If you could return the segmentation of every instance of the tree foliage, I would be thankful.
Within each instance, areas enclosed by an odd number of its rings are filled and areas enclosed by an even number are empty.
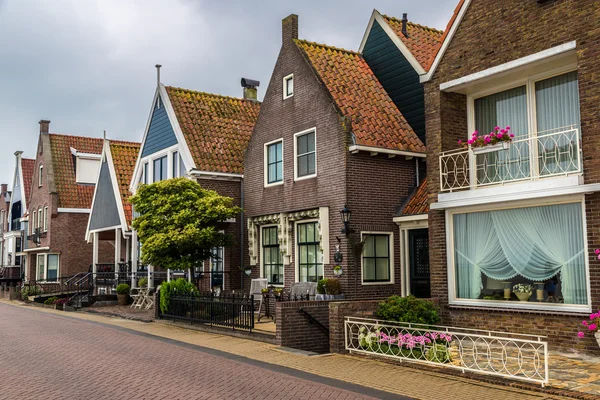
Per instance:
[[[185,178],[176,178],[140,186],[137,192],[130,200],[133,205],[137,215],[132,224],[138,235],[143,247],[141,260],[147,264],[178,270],[192,268],[211,256],[211,248],[230,245],[232,237],[221,232],[218,225],[240,213],[241,209],[232,205],[232,198],[218,195],[215,191],[203,189],[196,181]]]

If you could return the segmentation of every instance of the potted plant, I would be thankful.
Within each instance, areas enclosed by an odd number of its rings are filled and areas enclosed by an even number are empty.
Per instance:
[[[268,288],[263,288],[262,287],[261,292],[263,295],[267,295],[270,291],[270,289]]]
[[[118,305],[122,306],[126,306],[127,305],[129,300],[130,286],[127,284],[119,284],[116,288],[117,295],[118,301]]]
[[[329,279],[325,278],[320,280],[317,283],[317,293],[315,297],[315,300],[327,300],[327,296],[325,287],[326,283]]]
[[[139,287],[142,288],[146,288],[148,284],[148,279],[144,277],[144,278],[139,279],[138,284]]]
[[[589,315],[589,321],[585,320],[582,321],[582,325],[585,327],[584,331],[578,331],[578,338],[584,338],[586,330],[594,335],[599,346],[600,346],[600,333],[598,329],[600,325],[600,310],[597,312]]]
[[[69,299],[67,298],[62,298],[55,300],[53,304],[54,304],[54,308],[57,310],[64,310],[64,306],[68,304],[69,303]]]
[[[341,276],[343,272],[343,270],[341,266],[339,265],[335,265],[333,269],[333,272],[335,276]]]
[[[273,288],[273,293],[276,298],[280,298],[283,292],[283,288],[279,287]]]
[[[245,276],[250,276],[252,272],[252,266],[243,266],[245,267],[240,267],[240,271],[241,270],[247,275]]]
[[[532,294],[533,289],[533,285],[520,283],[513,286],[513,291],[519,299],[520,301],[524,301],[524,302],[528,301]]]
[[[342,293],[341,292],[341,285],[338,279],[334,278],[331,278],[326,280],[325,285],[325,290],[327,294],[328,298],[326,299],[331,300],[343,299],[344,297]]]
[[[510,127],[508,126],[502,130],[499,126],[496,126],[492,132],[481,136],[478,131],[473,132],[472,136],[468,141],[459,140],[458,144],[463,147],[472,150],[474,154],[480,154],[499,151],[508,149],[513,138],[514,138],[514,134],[510,133]]]

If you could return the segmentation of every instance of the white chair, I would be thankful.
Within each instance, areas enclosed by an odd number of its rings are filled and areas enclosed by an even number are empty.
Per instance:
[[[252,279],[251,281],[250,290],[250,294],[255,296],[253,301],[257,301],[257,297],[258,295],[259,304],[258,315],[260,316],[261,309],[263,304],[263,300],[262,289],[266,289],[268,286],[268,280],[266,279]]]

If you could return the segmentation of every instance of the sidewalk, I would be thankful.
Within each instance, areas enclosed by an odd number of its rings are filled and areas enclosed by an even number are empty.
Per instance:
[[[148,323],[85,313],[68,313],[47,309],[38,309],[42,312],[57,314],[63,317],[74,318],[93,323],[99,323],[133,331],[219,351],[274,365],[290,368],[319,376],[332,378],[396,394],[400,394],[418,399],[494,400],[516,399],[525,400],[559,399],[564,397],[480,382],[439,372],[425,371],[389,364],[374,360],[351,356],[334,354],[310,356],[296,351],[284,349],[271,344],[217,334],[199,332],[159,322]],[[6,303],[22,307],[28,306],[8,301]]]

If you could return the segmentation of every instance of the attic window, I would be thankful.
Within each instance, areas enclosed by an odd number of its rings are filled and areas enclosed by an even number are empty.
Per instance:
[[[95,184],[97,179],[101,163],[101,155],[97,154],[79,152],[75,149],[71,148],[71,151],[74,156],[75,172],[76,184]]]
[[[41,187],[43,182],[43,165],[41,165],[39,166],[38,183],[38,187]]]
[[[156,105],[156,109],[160,109],[162,105],[161,103],[161,99],[159,96],[157,99]]]
[[[293,74],[292,74],[285,76],[283,79],[283,99],[285,99],[293,96],[294,92],[294,85]]]

